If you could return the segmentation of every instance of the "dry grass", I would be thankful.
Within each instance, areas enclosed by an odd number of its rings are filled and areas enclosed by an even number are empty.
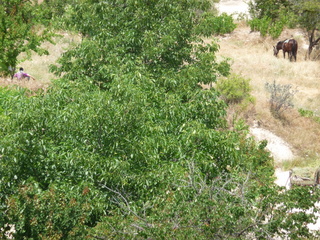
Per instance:
[[[285,164],[289,167],[306,166],[320,166],[320,161],[317,157],[320,152],[320,124],[316,123],[310,119],[300,116],[297,110],[300,108],[310,110],[317,114],[319,112],[320,100],[320,87],[318,83],[320,79],[320,61],[305,60],[306,49],[305,48],[307,43],[305,38],[299,30],[285,30],[277,40],[273,40],[270,38],[262,38],[259,34],[254,32],[250,33],[250,29],[246,26],[242,26],[237,28],[234,32],[218,39],[220,47],[219,56],[228,57],[232,59],[232,71],[245,77],[250,78],[253,89],[252,93],[256,99],[255,105],[248,107],[246,111],[238,111],[234,105],[229,111],[230,114],[229,119],[234,118],[235,114],[246,119],[250,125],[255,120],[259,121],[262,127],[268,129],[288,142],[292,147],[297,159],[290,164]],[[280,120],[273,117],[270,112],[268,104],[269,95],[264,86],[266,82],[272,83],[274,80],[279,84],[290,84],[299,91],[294,95],[294,109],[286,112],[285,119]],[[281,51],[276,59],[273,55],[273,46],[278,41],[289,37],[293,37],[297,39],[299,46],[297,58],[297,62],[289,62],[288,58],[284,59]]]
[[[56,37],[54,40],[56,44],[52,44],[48,42],[43,43],[42,47],[49,51],[49,55],[40,56],[36,54],[33,54],[32,58],[22,62],[17,66],[17,70],[22,66],[26,72],[34,77],[37,80],[31,80],[29,81],[25,80],[21,80],[6,78],[0,78],[0,86],[19,86],[28,88],[32,90],[42,89],[46,89],[50,85],[51,81],[56,78],[49,70],[49,66],[55,63],[56,61],[61,55],[64,52],[75,43],[80,42],[80,36],[64,32],[60,32],[61,37]],[[18,59],[21,61],[26,58],[26,54],[21,54]]]

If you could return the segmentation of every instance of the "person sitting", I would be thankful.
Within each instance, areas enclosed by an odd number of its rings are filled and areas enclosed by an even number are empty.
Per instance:
[[[28,79],[26,80],[30,80],[30,78],[34,80],[35,80],[35,78],[28,74],[24,72],[24,69],[22,67],[18,70],[20,71],[16,73],[15,72],[14,77],[17,77],[18,81],[19,80],[26,78]]]

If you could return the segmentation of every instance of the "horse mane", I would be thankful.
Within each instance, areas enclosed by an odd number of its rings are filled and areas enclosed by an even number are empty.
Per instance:
[[[284,41],[279,41],[276,45],[277,50],[281,50],[282,48],[282,44],[283,46]]]

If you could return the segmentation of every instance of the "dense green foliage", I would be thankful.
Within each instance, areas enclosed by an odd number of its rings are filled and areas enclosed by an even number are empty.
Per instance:
[[[74,4],[76,4],[77,0],[43,0],[38,6],[37,10],[40,21],[43,24],[47,27],[49,26],[53,26],[54,28],[63,29],[65,26],[63,22],[64,17],[65,19],[65,14],[67,13],[69,8]]]
[[[144,1],[113,1],[105,2],[85,1],[81,4],[76,4],[68,13],[69,18],[68,23],[69,28],[81,32],[84,38],[80,46],[66,53],[59,61],[60,67],[51,69],[59,74],[63,73],[65,79],[78,81],[87,77],[104,88],[108,88],[109,84],[119,72],[124,73],[146,71],[153,76],[159,78],[156,83],[163,86],[168,83],[160,80],[162,75],[171,75],[183,68],[180,75],[189,78],[195,83],[215,81],[215,75],[210,74],[213,68],[219,67],[211,64],[215,57],[210,52],[216,51],[217,45],[205,46],[192,44],[200,40],[194,33],[195,24],[200,18],[198,12],[202,12],[210,7],[209,1],[194,1],[172,1],[169,5],[167,1],[155,1],[148,3]],[[187,87],[180,79],[171,79],[182,88]],[[193,74],[201,67],[209,69],[201,73]],[[170,82],[168,88],[173,87]]]
[[[279,19],[284,12],[290,10],[291,6],[291,2],[287,0],[255,0],[249,2],[250,12],[252,18],[256,18],[261,19],[265,17],[267,17],[273,19]]]
[[[264,17],[260,19],[256,18],[248,21],[248,23],[252,31],[259,31],[261,35],[261,36],[265,37],[265,36],[269,35],[274,38],[274,39],[279,37],[283,30],[287,22],[285,18],[281,19],[278,21],[272,21],[272,19],[268,17]]]
[[[0,89],[0,228],[13,225],[16,231],[13,236],[17,239],[185,239],[239,239],[251,236],[260,239],[288,235],[294,239],[311,236],[307,229],[307,224],[313,221],[313,215],[302,212],[293,212],[294,208],[309,209],[318,199],[318,190],[296,188],[286,192],[273,184],[273,160],[265,150],[266,142],[256,143],[252,138],[248,138],[248,127],[239,120],[230,129],[226,121],[226,104],[215,89],[203,90],[198,84],[216,82],[218,76],[227,76],[231,67],[225,61],[218,62],[215,55],[219,47],[215,44],[203,45],[193,33],[200,12],[205,12],[210,6],[208,1],[187,0],[123,1],[79,1],[68,13],[68,17],[75,18],[73,27],[83,34],[83,40],[78,47],[65,53],[54,70],[63,76],[45,92],[31,93],[24,89]]]
[[[299,197],[290,198],[284,193],[279,195],[272,183],[273,168],[271,159],[264,149],[265,144],[256,145],[252,139],[247,139],[247,129],[238,123],[233,131],[225,129],[224,114],[224,104],[220,102],[214,92],[199,89],[189,93],[191,98],[186,102],[179,97],[179,92],[166,92],[142,77],[140,85],[124,75],[109,91],[103,91],[89,83],[60,83],[45,94],[27,98],[25,91],[15,92],[3,90],[5,98],[1,100],[1,130],[1,191],[2,211],[1,224],[15,224],[17,238],[30,237],[37,239],[50,238],[67,239],[82,238],[86,235],[117,238],[138,236],[143,237],[175,237],[199,236],[198,239],[219,238],[236,239],[249,233],[262,235],[276,233],[281,226],[291,230],[298,216],[289,218],[283,222],[286,212],[297,206],[290,201],[307,201],[304,206],[308,208],[317,198],[308,191]],[[274,208],[283,201],[289,205],[274,212]],[[268,214],[275,214],[269,225],[264,223]],[[292,232],[300,237],[306,226]],[[309,218],[304,213],[302,224]]]
[[[196,34],[206,36],[204,37],[209,37],[215,34],[224,34],[232,32],[236,27],[236,25],[233,20],[232,16],[228,15],[224,13],[219,16],[217,16],[210,12],[209,12],[202,15],[198,25],[196,26],[195,31]]]

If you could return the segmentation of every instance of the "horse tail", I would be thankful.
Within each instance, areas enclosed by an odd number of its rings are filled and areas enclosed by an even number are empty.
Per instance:
[[[293,40],[293,44],[292,53],[295,59],[296,62],[297,51],[298,49],[298,44],[296,40],[294,38]]]

